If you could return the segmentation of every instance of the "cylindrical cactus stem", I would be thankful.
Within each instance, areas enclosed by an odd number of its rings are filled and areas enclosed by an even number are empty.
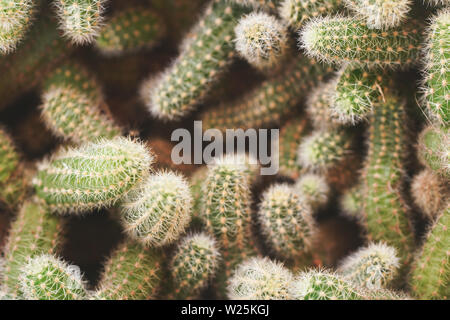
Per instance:
[[[58,235],[60,234],[61,224],[58,218],[51,215],[39,205],[31,201],[27,201],[23,205],[16,218],[11,225],[8,238],[4,252],[4,262],[1,279],[9,294],[14,298],[23,298],[20,286],[19,277],[21,273],[20,268],[26,263],[28,259],[40,254],[54,254],[57,249],[58,241]]]
[[[370,124],[368,140],[368,150],[363,171],[363,213],[369,240],[374,241],[382,241],[396,249],[400,261],[399,280],[403,279],[411,261],[415,243],[413,233],[406,206],[401,195],[401,190],[403,175],[403,162],[406,152],[405,121],[404,104],[395,96],[386,96],[386,101],[376,104],[372,115],[369,120]]]
[[[418,140],[418,157],[421,163],[439,175],[447,179],[450,178],[450,129],[442,127],[434,126],[430,125],[423,129]]]
[[[110,140],[101,139],[96,142],[86,143],[76,148],[68,148],[56,153],[51,159],[43,162],[39,165],[37,176],[33,180],[36,192],[42,203],[52,212],[62,214],[70,212],[77,213],[110,206],[122,199],[131,189],[146,180],[153,158],[149,151],[142,143],[123,137],[117,137]]]
[[[205,288],[209,281],[214,277],[219,265],[220,255],[214,238],[204,233],[198,233],[184,238],[179,245],[171,262],[171,273],[174,280],[174,286],[175,290],[174,295],[176,299],[192,299],[197,297],[201,289]]]
[[[298,148],[298,162],[302,167],[311,169],[315,171],[326,172],[341,162],[351,151],[353,136],[351,132],[344,128],[339,127],[331,130],[317,130],[303,140]]]
[[[293,188],[302,200],[303,199],[306,204],[309,205],[313,212],[315,212],[319,209],[326,205],[329,199],[330,195],[330,188],[327,182],[325,177],[315,174],[311,173],[307,173],[300,176],[296,182]]]
[[[99,33],[103,20],[103,12],[107,0],[55,0],[54,2],[59,20],[60,28],[68,39],[75,44],[84,44],[91,43]]]
[[[359,288],[339,275],[326,270],[311,270],[300,273],[293,282],[290,283],[289,290],[290,298],[296,300],[363,300],[364,298]]]
[[[424,2],[430,5],[435,6],[448,5],[450,4],[450,0],[424,0]]]
[[[191,176],[189,180],[190,182],[190,187],[192,194],[193,201],[192,212],[192,225],[202,225],[205,223],[202,205],[203,193],[203,185],[208,175],[208,166],[203,166],[195,171]]]
[[[31,23],[35,10],[36,1],[30,0],[0,0],[0,54],[8,54],[15,50],[18,44],[23,38]]]
[[[161,279],[161,262],[162,254],[158,250],[145,248],[140,245],[129,240],[127,240],[120,244],[118,248],[114,250],[106,262],[100,280],[97,290],[95,294],[95,298],[103,300],[143,300],[155,298],[158,290]]]
[[[79,144],[83,142],[94,141],[101,137],[110,138],[120,135],[121,129],[106,115],[101,112],[100,107],[103,103],[101,91],[99,86],[90,74],[82,67],[76,64],[68,64],[59,67],[53,74],[51,74],[45,83],[45,90],[43,94],[41,109],[42,118],[49,129],[56,135]]]
[[[260,223],[262,231],[269,246],[274,253],[281,258],[294,261],[300,261],[302,257],[310,251],[314,235],[315,227],[312,215],[311,209],[304,199],[298,195],[295,188],[286,184],[277,184],[272,186],[264,192],[258,213],[258,219]]]
[[[241,18],[238,24],[235,28],[235,44],[237,52],[253,66],[262,71],[272,72],[278,70],[286,59],[289,51],[288,34],[287,28],[279,21],[274,17],[266,13],[258,12],[254,12]]]
[[[310,132],[309,123],[305,118],[295,118],[285,123],[281,129],[279,139],[278,147],[279,151],[278,155],[279,167],[279,173],[280,175],[289,177],[296,180],[300,175],[302,168],[298,161],[298,147],[301,142]]]
[[[245,96],[230,104],[225,104],[211,110],[206,110],[200,117],[203,122],[203,129],[214,128],[225,131],[228,128],[243,128],[241,129],[267,127],[279,123],[282,118],[293,112],[293,108],[304,99],[309,88],[322,80],[328,69],[324,68],[313,59],[312,60],[302,56],[286,66],[286,70],[277,76],[267,80]]]
[[[175,120],[183,117],[210,92],[211,88],[219,79],[232,61],[234,56],[232,40],[234,36],[234,28],[239,17],[248,12],[247,8],[231,3],[226,0],[213,0],[200,20],[181,46],[181,53],[175,61],[169,68],[156,78],[152,78],[144,82],[141,89],[142,98],[152,114],[156,117],[168,120]]]
[[[399,260],[396,254],[396,249],[383,243],[371,243],[366,247],[362,248],[345,258],[341,263],[337,271],[347,280],[358,286],[372,290],[376,290],[388,287],[391,281],[395,278],[399,265]]]
[[[448,44],[450,41],[450,36],[448,31],[450,27],[450,9],[446,8],[439,12],[436,16],[432,18],[430,26],[428,28],[425,48],[424,67],[423,74],[424,72],[423,89],[423,103],[432,119],[445,126],[450,126],[450,62],[450,54],[448,48]]]
[[[363,209],[363,201],[362,196],[363,190],[363,186],[359,184],[347,190],[342,196],[340,200],[340,207],[344,215],[350,218],[360,221],[364,219],[364,217],[362,213]]]
[[[122,206],[122,224],[127,234],[133,239],[141,243],[147,247],[158,247],[169,244],[179,238],[191,220],[192,198],[188,183],[183,176],[169,171],[162,171],[150,176],[136,191],[132,191],[127,197]]]
[[[388,289],[375,289],[377,290],[372,290],[364,291],[364,295],[366,300],[412,300],[412,298],[407,294],[405,292]]]
[[[282,0],[282,1],[278,8],[279,14],[282,19],[285,20],[292,29],[297,30],[299,29],[309,20],[317,17],[331,14],[337,11],[342,3],[342,0]]]
[[[253,257],[243,262],[236,268],[230,280],[228,287],[228,298],[232,300],[289,300],[289,295],[288,288],[294,277],[291,272],[280,263],[275,261],[272,261],[266,257],[262,258]]]
[[[281,0],[229,0],[230,2],[234,2],[238,4],[248,6],[256,10],[262,10],[268,12],[274,12],[276,8],[276,7]]]
[[[430,221],[434,221],[435,219],[442,211],[450,194],[449,186],[444,182],[442,178],[437,175],[430,169],[426,168],[416,175],[413,178],[411,186],[411,192],[415,204],[420,208],[423,215],[426,218]]]
[[[344,0],[344,3],[347,7],[355,12],[357,17],[366,21],[369,28],[381,29],[385,30],[391,28],[400,26],[406,19],[411,7],[411,0]]]
[[[388,81],[392,78],[385,70],[372,70],[365,68],[345,66],[337,78],[334,82],[334,91],[330,92],[331,96],[329,97],[330,111],[335,120],[342,124],[349,124],[353,125],[358,122],[367,118],[371,111],[374,103],[378,100],[382,99],[386,91],[394,85]]]
[[[338,64],[349,63],[356,66],[378,66],[386,68],[400,67],[405,68],[412,64],[417,62],[420,58],[422,35],[421,31],[416,24],[412,22],[401,27],[384,31],[375,29],[370,29],[364,21],[356,18],[336,16],[338,17],[326,17],[317,19],[308,23],[301,33],[301,45],[306,51],[308,55],[329,64]]]
[[[325,130],[335,128],[341,125],[341,122],[335,116],[332,111],[331,99],[336,91],[336,85],[335,81],[328,81],[328,82],[319,84],[309,95],[306,101],[306,112],[313,125],[314,128],[319,129],[323,129]]]
[[[426,237],[424,245],[413,263],[412,273],[410,281],[410,285],[415,296],[422,299],[448,299],[450,296],[450,257],[449,253],[450,241],[450,205],[448,202],[446,208],[440,214],[440,215],[430,228]]]
[[[144,8],[134,7],[120,11],[114,15],[103,25],[95,42],[96,46],[102,54],[109,56],[122,54],[136,51],[145,48],[150,48],[157,44],[166,33],[166,26],[160,17],[151,10]]]
[[[85,287],[85,282],[82,277],[79,267],[74,265],[70,265],[60,259],[48,254],[43,254],[29,259],[25,265],[20,268],[21,272],[20,281],[23,294],[25,299],[30,300],[83,300],[88,297],[88,293]]]

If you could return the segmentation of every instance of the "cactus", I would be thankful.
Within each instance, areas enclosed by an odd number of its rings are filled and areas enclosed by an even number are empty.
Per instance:
[[[277,70],[285,59],[287,55],[289,46],[288,41],[288,35],[286,27],[274,17],[262,12],[254,12],[241,18],[238,24],[235,28],[235,44],[237,52],[253,66],[260,70],[269,71]]]
[[[303,140],[298,148],[298,162],[303,167],[318,171],[325,171],[325,172],[340,162],[350,151],[352,143],[352,135],[346,129],[336,128],[336,129],[327,131],[323,130],[314,131],[314,132]]]
[[[442,128],[434,126],[426,126],[421,133],[418,140],[418,157],[421,163],[439,175],[446,178],[450,178],[450,155],[449,151],[450,139],[450,130],[447,128]]]
[[[239,265],[235,270],[228,286],[228,297],[232,300],[285,300],[289,299],[288,289],[293,277],[290,271],[284,267],[281,263],[269,260],[268,258],[250,258]]]
[[[308,55],[329,64],[338,64],[349,63],[356,66],[378,66],[388,68],[400,67],[405,68],[414,63],[420,58],[420,53],[422,37],[422,33],[413,22],[401,27],[384,31],[375,29],[370,29],[365,22],[359,19],[338,16],[334,17],[326,17],[313,20],[307,24],[301,33],[301,47],[305,49]]]
[[[133,242],[126,240],[117,247],[112,253],[106,262],[100,280],[99,284],[94,296],[96,299],[105,300],[142,300],[155,298],[161,279],[161,268],[160,264],[162,253],[154,249],[147,249]]]
[[[448,45],[450,38],[448,30],[450,26],[450,9],[446,8],[439,12],[432,20],[427,32],[426,44],[424,50],[424,72],[423,90],[423,104],[426,108],[432,119],[443,125],[448,127],[450,124],[450,109],[449,105],[450,95],[450,80],[449,63],[450,57]]]
[[[187,38],[181,46],[181,53],[174,63],[156,79],[152,78],[144,82],[141,88],[141,96],[151,113],[156,117],[168,120],[176,120],[186,115],[210,90],[213,84],[219,80],[234,56],[233,47],[231,42],[237,19],[248,10],[243,7],[229,3],[225,0],[214,0],[192,32],[192,36]]]
[[[425,169],[413,177],[411,188],[411,192],[414,202],[421,210],[424,216],[430,220],[434,220],[445,206],[445,202],[448,197],[450,191],[445,182],[432,171],[429,169]]]
[[[343,277],[326,270],[311,270],[300,273],[290,285],[289,288],[289,292],[291,299],[298,300],[362,300],[364,297],[358,288],[350,282],[344,279]]]
[[[411,8],[411,0],[344,0],[346,6],[355,12],[357,17],[366,20],[368,28],[382,29],[384,30],[400,26],[407,16]]]
[[[150,48],[159,42],[166,32],[166,28],[161,18],[152,11],[145,8],[136,7],[127,9],[120,11],[109,19],[101,29],[95,43],[96,46],[102,54],[108,55],[117,55],[136,51],[143,48]]]
[[[450,235],[448,231],[450,227],[450,207],[447,202],[447,207],[442,211],[437,219],[433,224],[428,232],[423,246],[413,265],[410,284],[415,295],[422,299],[448,299],[450,296],[450,257],[449,253],[450,241]]]
[[[220,254],[218,250],[214,239],[208,235],[202,233],[198,233],[184,238],[179,245],[171,262],[171,271],[175,284],[175,298],[180,299],[195,298],[198,294],[200,290],[204,288],[216,273],[219,264]]]
[[[228,128],[258,128],[267,127],[279,123],[282,118],[293,112],[294,107],[302,101],[308,88],[321,81],[328,70],[319,65],[315,60],[302,57],[287,65],[285,71],[273,78],[267,80],[258,87],[236,102],[229,104],[222,105],[218,108],[207,110],[199,117],[203,122],[203,128],[215,128],[224,131]]]
[[[0,54],[8,54],[15,50],[16,46],[23,38],[31,23],[35,10],[35,4],[33,0],[0,0]]]
[[[29,259],[41,254],[53,254],[57,248],[61,226],[58,218],[49,215],[42,207],[31,201],[28,201],[23,204],[10,228],[8,239],[4,251],[4,265],[1,271],[2,274],[1,279],[9,294],[14,298],[22,298],[19,279],[21,273],[20,269]]]
[[[122,223],[126,232],[129,236],[147,247],[157,247],[169,244],[176,240],[182,234],[189,223],[191,218],[192,198],[188,183],[182,176],[175,173],[162,171],[150,176],[148,179],[138,190],[131,192],[122,206]]]
[[[301,176],[296,182],[293,188],[300,198],[304,200],[306,204],[310,206],[314,213],[328,202],[330,195],[330,188],[325,178],[325,177],[312,173],[308,173]]]
[[[52,212],[61,214],[69,212],[78,213],[99,208],[111,206],[121,199],[134,187],[146,179],[153,158],[143,144],[124,137],[117,137],[111,140],[100,139],[96,142],[86,143],[77,148],[67,148],[57,153],[49,160],[42,162],[39,166],[37,175],[33,180],[36,192],[42,203]]]
[[[27,300],[82,300],[87,298],[87,292],[84,286],[85,284],[80,273],[80,269],[77,266],[69,265],[65,262],[48,254],[44,254],[30,259],[27,262],[21,269],[20,284],[21,282],[21,290]]]
[[[428,4],[433,6],[444,5],[449,5],[450,3],[450,1],[448,0],[423,0]]]
[[[66,37],[75,44],[85,44],[90,43],[98,36],[103,20],[103,13],[106,1],[107,0],[55,0],[54,3],[59,20],[60,27]]]
[[[360,220],[364,218],[362,213],[363,207],[362,191],[363,187],[362,185],[356,185],[350,189],[345,192],[340,200],[340,207],[343,211],[344,215],[352,218],[356,218],[356,220]]]
[[[332,112],[331,98],[336,90],[336,85],[334,81],[329,81],[318,86],[314,88],[308,97],[306,103],[306,110],[307,114],[313,125],[317,129],[322,129],[326,130],[331,129],[338,127],[341,123],[337,120]]]
[[[310,251],[315,228],[310,207],[303,198],[296,193],[296,189],[286,184],[277,184],[272,186],[264,192],[258,213],[258,219],[261,225],[262,232],[271,249],[280,257],[286,259],[298,259]]]
[[[342,2],[341,0],[283,0],[278,9],[280,17],[287,22],[292,29],[297,30],[299,29],[309,20],[317,17],[334,13],[340,6]]]
[[[388,245],[396,248],[400,261],[399,279],[403,279],[411,261],[414,244],[413,234],[406,207],[400,192],[403,175],[403,160],[406,153],[406,143],[404,123],[404,105],[394,96],[386,96],[386,102],[381,102],[374,107],[374,112],[370,119],[370,124],[368,140],[368,151],[363,172],[363,210],[365,225],[368,231],[369,240],[376,241],[383,241]]]
[[[230,2],[234,2],[241,5],[249,6],[256,10],[262,10],[270,12],[273,12],[280,1],[281,0],[229,0]]]
[[[208,170],[207,166],[203,166],[195,171],[190,178],[190,187],[192,194],[193,201],[192,212],[192,224],[199,225],[203,225],[204,221],[205,223],[202,210],[202,202],[203,192],[202,187],[204,182],[208,175]]]
[[[360,249],[344,259],[339,266],[338,272],[347,280],[358,286],[366,288],[370,290],[374,290],[386,288],[395,277],[399,266],[399,260],[396,254],[396,249],[383,243],[372,243],[365,247]]]
[[[79,144],[83,142],[93,141],[101,137],[110,138],[120,135],[121,129],[110,119],[105,115],[98,108],[102,102],[102,96],[100,88],[96,82],[85,69],[78,65],[74,64],[66,64],[57,69],[53,74],[51,74],[45,83],[45,91],[42,98],[41,113],[44,121],[48,128],[56,135]]]

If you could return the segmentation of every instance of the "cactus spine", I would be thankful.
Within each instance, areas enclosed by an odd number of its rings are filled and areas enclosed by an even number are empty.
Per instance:
[[[450,155],[449,151],[450,139],[450,129],[436,126],[428,126],[420,133],[418,144],[418,157],[421,163],[439,175],[446,178],[450,178]]]
[[[410,10],[411,2],[410,0],[344,0],[346,6],[350,9],[356,12],[358,18],[365,19],[369,28],[381,29],[385,30],[390,28],[397,27],[405,20]]]
[[[101,140],[84,144],[77,148],[69,148],[56,153],[51,159],[40,164],[37,175],[33,180],[36,192],[44,205],[51,211],[56,213],[81,212],[111,206],[122,198],[135,186],[144,181],[147,176],[153,158],[143,144],[123,137],[117,137],[111,140]]]
[[[8,293],[14,298],[22,298],[19,279],[21,273],[20,269],[29,259],[41,254],[54,254],[58,243],[58,237],[61,228],[60,223],[58,218],[52,216],[39,205],[30,201],[26,201],[20,210],[15,220],[11,225],[8,238],[4,252],[4,265],[2,269],[2,281],[6,288]]]
[[[95,296],[97,299],[108,300],[141,300],[155,298],[161,279],[161,269],[160,262],[162,257],[161,252],[154,249],[148,249],[128,240],[126,240],[115,249],[106,262]]]
[[[232,300],[287,300],[289,297],[288,289],[290,284],[293,279],[292,273],[280,263],[272,261],[267,258],[250,258],[239,265],[235,270],[228,286],[228,297]]]
[[[393,68],[394,67],[406,67],[416,62],[420,57],[422,34],[415,24],[411,23],[401,27],[384,31],[375,29],[370,29],[365,22],[359,19],[338,16],[336,17],[326,17],[313,20],[306,25],[301,34],[301,45],[306,51],[308,55],[329,64],[338,64],[349,63],[356,66],[376,66]]]
[[[395,277],[399,266],[399,259],[397,258],[395,248],[388,246],[383,243],[372,243],[365,247],[360,249],[346,258],[342,261],[338,271],[344,278],[358,286],[372,290],[386,288]]]
[[[72,42],[76,44],[86,44],[92,42],[94,38],[98,35],[103,19],[103,12],[106,0],[55,0],[54,4],[55,4],[60,26],[66,37]]]
[[[201,289],[203,289],[216,273],[219,263],[220,255],[214,239],[205,233],[200,233],[185,237],[179,245],[171,262],[171,271],[175,286],[175,298],[181,299],[195,298]]]
[[[237,19],[248,10],[241,6],[230,3],[225,0],[214,0],[192,32],[192,36],[187,38],[181,46],[181,53],[174,63],[162,74],[156,79],[150,79],[145,82],[141,89],[142,98],[152,114],[157,117],[168,120],[176,120],[187,114],[211,89],[212,85],[218,81],[232,60],[234,55],[232,43],[234,29]]]
[[[403,159],[405,153],[404,105],[394,96],[386,96],[386,102],[381,102],[374,107],[374,112],[370,120],[368,143],[369,148],[363,173],[363,207],[365,223],[368,231],[369,239],[373,241],[383,241],[388,245],[396,248],[400,261],[401,266],[399,272],[399,276],[403,277],[411,258],[411,253],[414,248],[414,239],[406,207],[400,194],[403,172]]]
[[[274,17],[264,13],[259,13],[253,12],[246,16],[241,18],[238,24],[235,28],[235,44],[237,52],[257,69],[271,71],[278,69],[283,61],[286,57],[289,48],[288,41],[287,28]]]
[[[425,54],[424,63],[424,81],[423,85],[424,99],[424,103],[432,119],[443,125],[448,127],[450,124],[450,109],[449,105],[450,95],[450,57],[449,48],[450,36],[448,30],[450,26],[450,9],[446,8],[439,12],[432,20],[427,32],[426,45],[424,49]]]
[[[325,177],[312,173],[308,173],[301,176],[296,182],[293,188],[300,198],[304,200],[306,204],[310,206],[313,211],[314,212],[325,205],[328,201],[330,194],[330,188],[325,178]]]
[[[188,183],[182,176],[171,172],[166,172],[162,171],[150,176],[146,182],[138,190],[131,192],[122,206],[122,223],[126,232],[128,233],[130,237],[148,247],[158,247],[171,243],[179,237],[189,223],[191,218],[192,198]]]
[[[166,32],[166,28],[160,17],[150,10],[143,8],[135,7],[137,8],[129,8],[119,12],[109,19],[101,29],[95,43],[100,52],[106,55],[118,55],[124,53],[133,52],[143,48],[148,48],[152,47],[159,42]]]
[[[68,264],[61,260],[51,255],[45,254],[30,259],[21,269],[22,274],[20,278],[21,288],[25,298],[29,300],[81,300],[87,298],[87,292],[84,286],[84,282],[80,273],[80,269],[76,266]]]

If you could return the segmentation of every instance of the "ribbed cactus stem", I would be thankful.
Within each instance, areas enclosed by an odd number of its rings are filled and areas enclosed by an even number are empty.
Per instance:
[[[450,123],[450,57],[449,48],[450,36],[448,31],[450,27],[450,9],[446,8],[433,17],[427,31],[426,44],[424,50],[425,55],[424,60],[424,64],[423,99],[423,103],[432,119],[443,125],[448,127]]]
[[[411,0],[344,0],[345,5],[356,13],[358,18],[365,19],[369,28],[381,29],[385,30],[391,28],[400,26],[402,22],[406,19],[411,8]]]
[[[448,299],[450,296],[450,256],[449,252],[450,242],[450,206],[448,202],[446,208],[440,214],[440,215],[430,228],[427,235],[423,246],[413,265],[413,269],[410,282],[414,295],[422,299]]]
[[[150,176],[144,184],[138,190],[131,192],[122,206],[122,223],[126,232],[128,233],[130,237],[148,247],[157,247],[169,244],[179,238],[191,220],[192,198],[188,183],[183,176],[169,171],[167,172],[162,171]]]
[[[85,284],[78,266],[70,265],[63,261],[51,255],[45,254],[29,259],[21,269],[21,277],[20,275],[21,288],[25,298],[29,300],[82,300],[87,298],[88,294],[85,288]]]
[[[20,268],[31,258],[41,254],[53,254],[57,248],[58,242],[58,236],[61,229],[61,225],[59,219],[51,215],[40,206],[30,201],[26,201],[23,205],[16,218],[11,225],[8,238],[4,252],[4,264],[1,279],[9,294],[14,298],[22,298],[22,293],[20,287],[19,277],[21,274]]]
[[[450,129],[436,126],[431,126],[431,125],[424,128],[420,134],[418,140],[417,149],[418,147],[418,157],[421,163],[439,175],[446,178],[450,178]]]
[[[91,43],[93,40],[99,33],[103,20],[103,13],[107,0],[55,0],[54,3],[59,20],[60,27],[66,37],[72,42],[76,44],[84,44]]]
[[[332,109],[331,99],[334,95],[336,91],[336,85],[335,81],[328,81],[328,82],[319,84],[309,95],[306,101],[306,111],[315,129],[330,129],[335,128],[341,125],[341,123],[337,117],[333,114]]]
[[[287,22],[292,29],[297,30],[301,28],[307,21],[314,18],[331,14],[338,10],[343,0],[282,0],[278,8],[279,14],[281,18]]]
[[[225,104],[211,110],[207,110],[200,116],[203,122],[203,128],[216,128],[224,131],[228,128],[241,128],[243,129],[268,127],[279,122],[289,114],[293,112],[294,107],[297,105],[305,98],[307,90],[323,79],[328,70],[319,64],[313,59],[302,57],[286,66],[286,70],[277,76],[267,80],[245,96],[230,104]]]
[[[328,202],[330,195],[330,188],[327,182],[325,177],[317,174],[309,173],[300,176],[293,187],[295,191],[299,196],[314,212],[323,207]]]
[[[285,300],[289,299],[288,289],[293,277],[290,271],[284,267],[282,263],[272,261],[267,258],[252,258],[240,264],[235,270],[228,286],[228,298],[232,300]]]
[[[196,170],[191,176],[189,180],[190,182],[190,189],[192,193],[193,204],[192,209],[192,224],[198,224],[202,225],[205,221],[204,220],[204,216],[202,207],[203,191],[203,184],[206,179],[208,175],[208,170],[207,165]]]
[[[215,241],[212,237],[204,233],[199,233],[184,238],[179,245],[171,262],[171,272],[174,280],[175,296],[178,299],[185,299],[196,298],[201,289],[205,288],[209,281],[214,277],[219,265],[220,254]]]
[[[387,68],[401,67],[405,68],[410,65],[417,62],[420,57],[422,33],[415,23],[412,22],[401,27],[384,31],[375,29],[370,29],[363,20],[355,18],[337,16],[335,17],[327,17],[315,19],[307,24],[301,33],[301,45],[306,51],[308,55],[329,64],[337,64],[350,63],[356,66],[377,66]]]
[[[409,266],[414,248],[414,241],[412,228],[408,215],[407,208],[400,193],[402,184],[403,172],[403,162],[406,152],[405,120],[404,105],[396,96],[386,96],[386,102],[381,102],[374,107],[374,112],[370,119],[370,124],[368,140],[368,151],[363,172],[363,208],[364,218],[370,241],[382,241],[396,249],[400,262],[399,279],[403,278]]]
[[[228,66],[233,60],[234,53],[232,40],[234,36],[234,28],[239,17],[248,12],[247,8],[231,3],[225,0],[213,0],[200,20],[191,32],[189,37],[181,44],[181,53],[171,66],[156,78],[149,79],[142,85],[141,92],[142,98],[152,114],[156,117],[168,120],[175,120],[183,117],[209,93],[213,84],[217,83]]]
[[[56,213],[81,212],[111,206],[123,198],[131,189],[145,180],[149,173],[150,166],[153,158],[149,152],[142,143],[123,137],[117,137],[110,140],[101,139],[95,142],[86,143],[76,148],[69,148],[59,151],[49,160],[42,162],[39,166],[37,175],[33,180],[36,192],[44,205],[51,211]]]
[[[383,243],[372,243],[365,247],[360,249],[344,259],[340,265],[338,271],[344,278],[358,286],[372,290],[386,288],[395,277],[399,266],[399,260],[396,254],[396,249]]]
[[[120,11],[115,14],[103,25],[95,42],[96,46],[102,54],[109,55],[119,55],[125,53],[133,52],[145,48],[150,48],[157,44],[166,33],[166,26],[160,17],[154,11],[144,8],[137,7],[130,8]]]
[[[18,44],[23,38],[31,23],[35,9],[35,1],[31,0],[0,0],[0,54],[8,54],[15,50]]]
[[[155,249],[147,249],[136,243],[126,240],[117,247],[111,254],[105,264],[95,296],[97,299],[106,300],[143,300],[155,298],[161,279],[161,253]]]
[[[254,12],[241,18],[238,24],[235,28],[235,44],[237,52],[252,65],[258,69],[269,72],[278,69],[287,56],[289,46],[288,41],[288,35],[286,27],[274,17],[265,13],[259,12]]]

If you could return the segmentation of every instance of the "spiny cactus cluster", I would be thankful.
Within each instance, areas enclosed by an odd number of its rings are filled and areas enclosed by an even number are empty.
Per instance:
[[[137,300],[154,299],[367,300],[450,299],[450,275],[450,192],[449,75],[449,0],[191,0],[120,1],[112,0],[0,0],[0,236],[0,295],[0,300]],[[206,152],[221,144],[216,137],[229,134],[231,128],[249,135],[257,129],[259,145],[242,149],[229,146],[229,140],[207,160]],[[183,164],[175,160],[175,129],[182,131],[182,148]],[[264,151],[278,170],[273,176],[263,176]],[[261,134],[268,133],[273,141],[265,146]]]

